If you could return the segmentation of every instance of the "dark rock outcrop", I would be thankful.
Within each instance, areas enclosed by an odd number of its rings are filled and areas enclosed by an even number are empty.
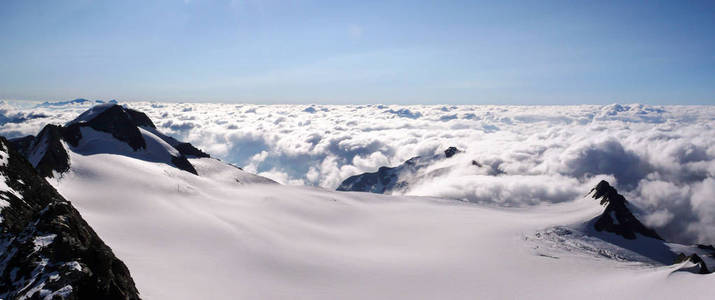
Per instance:
[[[109,133],[117,139],[125,142],[136,151],[142,148],[146,148],[146,144],[131,113],[129,113],[127,109],[119,105],[112,105],[90,120],[85,122],[74,123],[71,125],[88,126],[96,130]]]
[[[32,146],[36,136],[30,135],[24,137],[12,139],[9,140],[10,145],[17,151],[24,156],[27,156],[28,152]]]
[[[617,234],[627,239],[636,239],[636,234],[640,234],[644,236],[660,240],[663,240],[655,231],[642,224],[632,213],[628,207],[628,203],[624,197],[618,193],[616,189],[607,182],[603,180],[589,192],[594,199],[600,199],[601,205],[606,205],[606,209],[597,219],[594,226],[597,231],[605,231]]]
[[[152,128],[156,128],[156,127],[149,117],[144,113],[139,111],[127,108],[126,107],[126,111],[129,115],[133,121],[136,126],[143,126]]]
[[[393,189],[398,186],[398,171],[402,167],[380,167],[377,172],[367,173],[352,176],[343,181],[337,189],[339,191],[359,191],[377,193],[384,193]]]
[[[343,181],[337,189],[339,191],[359,191],[377,193],[383,194],[408,188],[409,184],[408,180],[413,179],[419,170],[424,168],[437,161],[452,157],[461,151],[454,147],[449,147],[444,151],[444,155],[439,154],[429,157],[416,156],[406,161],[401,165],[394,167],[380,167],[377,172],[365,173],[352,176]],[[440,169],[431,174],[427,174],[427,176],[437,176],[445,171]]]
[[[694,270],[692,270],[692,272],[700,274],[709,274],[711,273],[708,268],[705,262],[701,257],[696,254],[687,255],[683,253],[680,253],[677,258],[676,257],[675,263],[682,263],[688,261],[696,265]]]
[[[10,141],[10,145],[30,160],[31,163],[42,177],[53,177],[53,171],[60,173],[68,171],[70,166],[69,161],[69,156],[62,144],[63,137],[65,129],[61,126],[49,124],[44,127],[36,137],[28,136]]]
[[[82,138],[82,134],[80,129],[80,125],[76,124],[71,124],[63,128],[63,139],[71,145],[75,147],[79,145],[79,142]]]
[[[0,299],[138,299],[138,293],[128,269],[125,265],[99,237],[72,205],[41,177],[29,162],[18,152],[9,147],[9,142],[0,136],[0,179],[6,183],[7,188],[0,191],[0,281]]]
[[[623,196],[619,194],[615,188],[605,181],[600,181],[589,193],[595,199],[600,200],[600,205],[606,205],[604,212],[599,216],[587,223],[589,231],[594,230],[591,234],[603,240],[625,249],[638,253],[654,262],[661,263],[665,265],[681,263],[688,261],[695,265],[686,265],[676,270],[702,274],[711,274],[706,264],[706,259],[710,263],[714,263],[709,254],[715,252],[715,247],[703,245],[679,245],[667,242],[654,231],[641,223],[633,214],[629,208],[629,204]]]
[[[44,145],[39,144],[35,145],[35,151],[43,151],[43,147],[45,152],[35,167],[40,175],[44,177],[52,177],[52,172],[55,171],[62,173],[69,170],[69,155],[61,144],[62,134],[62,127],[54,125],[47,125],[38,135],[36,139],[40,142],[44,142]]]
[[[456,154],[462,152],[455,147],[450,147],[444,151],[445,155],[446,158],[450,158]]]
[[[188,143],[179,143],[172,146],[182,154],[186,156],[191,156],[199,158],[206,158],[210,157],[210,155],[193,146],[192,144]]]
[[[184,155],[180,155],[182,156],[173,156],[171,157],[171,161],[176,167],[180,169],[191,173],[195,175],[198,175],[197,171]]]

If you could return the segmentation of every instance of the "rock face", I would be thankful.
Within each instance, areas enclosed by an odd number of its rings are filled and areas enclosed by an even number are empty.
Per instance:
[[[588,228],[595,230],[598,238],[623,248],[639,254],[656,262],[668,265],[674,263],[683,265],[676,271],[684,271],[702,274],[711,274],[707,266],[715,261],[715,248],[707,245],[683,245],[666,241],[653,230],[645,226],[633,215],[625,198],[613,187],[607,181],[600,181],[590,192],[593,198],[599,200],[601,205],[606,205],[604,212],[587,223]]]
[[[181,142],[171,146],[173,146],[176,149],[182,154],[188,157],[208,158],[210,155],[206,153],[195,147],[189,143],[181,143]]]
[[[9,141],[12,147],[21,154],[26,157],[28,156],[28,155],[27,151],[31,148],[35,139],[35,136],[31,135],[27,136],[13,139]]]
[[[132,116],[135,113],[130,113],[131,110],[118,105],[110,105],[106,109],[89,120],[71,123],[68,127],[77,126],[88,126],[96,130],[112,134],[113,137],[130,145],[135,151],[142,148],[146,148],[146,143],[143,138],[141,133],[138,128],[138,124]]]
[[[44,127],[36,137],[29,136],[9,141],[13,147],[30,160],[30,163],[35,167],[42,177],[53,177],[53,171],[60,173],[66,172],[69,168],[69,156],[62,144],[63,136],[65,129],[61,126],[53,125],[49,124]]]
[[[408,188],[410,180],[415,179],[419,171],[435,162],[443,159],[450,158],[461,151],[454,147],[450,147],[445,150],[443,155],[439,154],[429,157],[416,156],[406,161],[403,164],[396,167],[380,167],[377,172],[367,173],[352,176],[343,181],[337,189],[339,191],[359,191],[377,193],[383,194]],[[426,175],[433,176],[439,175],[434,173]],[[443,170],[436,170],[437,174]]]
[[[701,257],[696,254],[686,255],[684,253],[680,253],[674,262],[677,263],[689,262],[695,265],[690,271],[694,273],[703,274],[709,274],[711,273],[708,268],[705,262]]]
[[[593,199],[600,199],[602,205],[606,205],[606,208],[600,217],[595,221],[594,226],[597,231],[605,231],[617,234],[627,239],[635,239],[637,234],[661,240],[663,240],[655,231],[645,226],[635,217],[627,206],[628,204],[625,198],[621,195],[607,182],[602,180],[591,191]]]
[[[10,147],[8,141],[0,136],[0,299],[138,299],[138,292],[126,266],[97,235],[70,203],[57,193],[55,189],[46,182],[23,156]]]
[[[450,158],[456,154],[461,152],[460,150],[455,147],[450,147],[444,151],[445,155],[446,158]]]
[[[13,147],[28,158],[33,165],[43,177],[53,177],[55,173],[63,173],[69,170],[70,164],[69,156],[63,142],[72,147],[77,147],[83,138],[82,129],[87,127],[100,132],[108,133],[114,138],[130,146],[133,151],[141,151],[147,149],[147,143],[141,129],[151,132],[176,149],[177,154],[171,154],[171,158],[167,162],[182,170],[196,174],[198,173],[185,156],[202,157],[210,156],[188,143],[183,143],[158,132],[154,124],[147,115],[141,112],[111,103],[98,105],[85,112],[65,126],[48,125],[35,137],[29,136],[12,140]]]

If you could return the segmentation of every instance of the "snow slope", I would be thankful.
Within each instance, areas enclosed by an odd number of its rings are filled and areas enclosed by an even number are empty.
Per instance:
[[[82,138],[76,147],[66,147],[77,153],[88,155],[103,153],[115,154],[153,162],[159,162],[167,164],[171,164],[172,157],[180,156],[180,153],[163,140],[152,133],[140,127],[138,129],[142,135],[146,144],[146,148],[135,151],[126,143],[115,138],[109,133],[98,131],[89,127],[81,127]]]
[[[690,299],[709,299],[714,291],[715,275],[702,275],[674,271],[680,266],[666,266],[647,260],[617,259],[628,256],[627,250],[612,247],[619,254],[609,257],[580,249],[552,245],[569,242],[557,236],[547,242],[533,237],[556,226],[573,226],[585,223],[602,212],[596,201],[585,199],[579,201],[519,208],[495,208],[443,199],[328,191],[316,188],[262,184],[265,180],[213,159],[190,159],[200,177],[165,164],[105,153],[90,155],[71,153],[72,168],[61,179],[50,179],[60,193],[71,201],[105,241],[128,266],[143,299],[478,299],[488,298],[618,299],[637,298],[670,299],[686,295]]]

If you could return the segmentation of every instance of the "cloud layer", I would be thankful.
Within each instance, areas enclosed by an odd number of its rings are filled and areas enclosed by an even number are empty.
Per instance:
[[[505,206],[519,206],[550,202],[570,201],[582,197],[600,179],[608,179],[632,202],[641,209],[644,221],[673,241],[715,243],[715,106],[669,106],[659,107],[640,105],[574,106],[431,106],[365,105],[343,106],[317,105],[252,105],[136,102],[126,105],[147,113],[162,131],[193,144],[217,157],[283,183],[313,185],[333,189],[349,176],[374,171],[381,166],[395,166],[416,155],[433,155],[453,145],[465,151],[432,167],[444,169],[440,176],[423,179],[413,184],[406,194],[438,196]],[[0,134],[13,137],[36,133],[47,123],[65,123],[88,108],[87,104],[71,104],[53,107],[33,107],[2,103],[0,107]],[[481,167],[471,164],[476,160]]]

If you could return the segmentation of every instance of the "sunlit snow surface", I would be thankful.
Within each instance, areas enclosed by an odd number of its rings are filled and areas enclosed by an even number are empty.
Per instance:
[[[696,298],[712,291],[713,276],[674,271],[676,267],[653,264],[647,261],[607,258],[584,251],[566,252],[549,250],[549,244],[527,238],[554,226],[578,224],[599,214],[602,209],[594,201],[583,199],[572,202],[523,208],[493,208],[452,200],[403,196],[386,196],[367,193],[326,191],[318,188],[261,184],[261,179],[212,159],[191,159],[201,176],[196,176],[169,166],[110,154],[85,156],[72,153],[72,170],[61,179],[52,181],[60,193],[69,199],[130,269],[143,299],[414,299],[555,298],[562,299],[585,298],[668,298],[688,294]],[[218,181],[216,176],[240,180]]]

